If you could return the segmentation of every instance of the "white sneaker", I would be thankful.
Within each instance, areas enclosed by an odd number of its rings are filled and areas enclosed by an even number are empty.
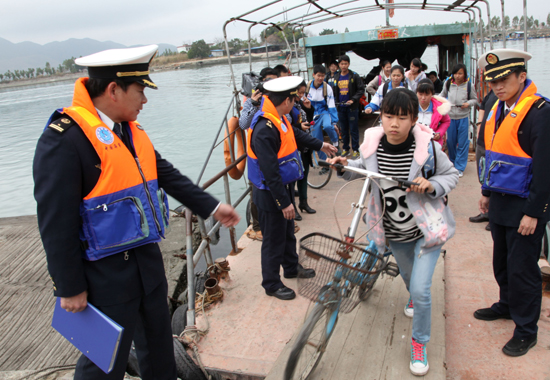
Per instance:
[[[462,178],[464,175],[463,171],[458,171],[459,175],[458,173],[459,178]]]
[[[413,303],[412,298],[410,297],[404,309],[404,313],[406,317],[411,318],[413,318],[414,314]]]
[[[418,376],[422,376],[426,374],[429,370],[429,366],[428,362],[427,357],[426,345],[418,342],[412,337],[411,350],[411,355],[410,370],[412,374]]]

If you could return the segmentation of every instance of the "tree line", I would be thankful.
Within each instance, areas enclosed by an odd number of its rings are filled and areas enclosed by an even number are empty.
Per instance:
[[[4,74],[0,73],[0,82],[7,82],[24,79],[29,79],[38,77],[60,75],[67,73],[74,73],[83,71],[85,68],[75,64],[75,56],[65,60],[55,68],[47,61],[44,67],[23,69],[21,70],[7,70]]]
[[[504,26],[506,29],[523,30],[524,26],[524,18],[522,15],[521,17],[515,16],[511,19],[510,16],[504,16]],[[533,16],[527,17],[526,21],[528,29],[533,29],[548,28],[550,25],[550,12],[547,16],[546,21],[540,21]],[[498,16],[493,16],[490,20],[490,25],[493,31],[502,29],[502,19]],[[484,28],[484,31],[488,32],[488,26]],[[481,20],[481,25],[485,26],[483,20]]]

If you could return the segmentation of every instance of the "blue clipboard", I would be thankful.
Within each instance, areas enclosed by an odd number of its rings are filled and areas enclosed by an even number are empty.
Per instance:
[[[51,326],[56,330],[81,352],[106,373],[110,373],[113,368],[118,352],[124,328],[115,322],[89,303],[84,311],[76,313],[68,312],[60,307],[60,298],[57,298]]]

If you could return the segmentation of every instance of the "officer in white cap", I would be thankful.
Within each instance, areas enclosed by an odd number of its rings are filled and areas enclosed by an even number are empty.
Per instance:
[[[38,142],[33,165],[39,229],[45,250],[55,296],[60,298],[61,308],[74,313],[84,310],[89,302],[124,328],[116,361],[111,372],[107,375],[84,355],[77,361],[74,379],[123,379],[132,340],[134,340],[142,378],[175,380],[177,376],[167,298],[167,285],[161,252],[157,243],[164,237],[168,223],[169,211],[166,192],[204,218],[212,215],[225,225],[234,226],[240,219],[232,207],[221,203],[192,183],[156,151],[143,128],[136,119],[146,100],[144,88],[157,88],[149,76],[149,64],[159,48],[155,45],[136,48],[109,50],[78,59],[76,64],[88,67],[89,78],[81,78],[76,81],[72,106],[55,110]]]
[[[515,325],[513,336],[503,347],[503,352],[510,356],[525,355],[537,342],[537,324],[541,311],[542,283],[541,274],[538,264],[545,225],[549,221],[550,177],[547,170],[550,165],[550,106],[547,99],[538,94],[535,84],[527,78],[526,63],[531,57],[529,53],[511,49],[498,49],[487,52],[479,60],[479,66],[484,72],[484,78],[498,98],[487,117],[484,133],[485,149],[485,163],[480,165],[480,176],[482,180],[482,195],[479,204],[480,212],[488,212],[492,237],[494,242],[493,255],[493,268],[495,277],[500,289],[499,300],[489,308],[476,310],[474,317],[481,320],[513,319]]]
[[[248,168],[249,179],[254,187],[253,200],[257,207],[261,231],[263,236],[261,252],[262,274],[262,284],[267,295],[286,300],[295,299],[295,292],[282,283],[279,273],[282,265],[285,279],[298,277],[309,278],[315,275],[314,270],[302,268],[298,263],[294,225],[295,210],[294,205],[294,182],[303,177],[302,161],[298,153],[298,144],[317,150],[321,150],[330,155],[335,148],[314,138],[300,130],[292,127],[284,115],[291,112],[297,96],[297,88],[304,81],[301,77],[290,76],[274,79],[265,83],[260,109],[253,118],[247,138]]]

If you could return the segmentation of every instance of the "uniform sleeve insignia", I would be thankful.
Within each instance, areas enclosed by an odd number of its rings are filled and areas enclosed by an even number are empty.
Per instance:
[[[273,126],[272,122],[270,121],[272,120],[267,120],[266,125],[267,126],[270,128],[274,127]]]
[[[61,121],[62,123],[66,124],[70,124],[71,122],[72,121],[66,118],[62,118]]]

